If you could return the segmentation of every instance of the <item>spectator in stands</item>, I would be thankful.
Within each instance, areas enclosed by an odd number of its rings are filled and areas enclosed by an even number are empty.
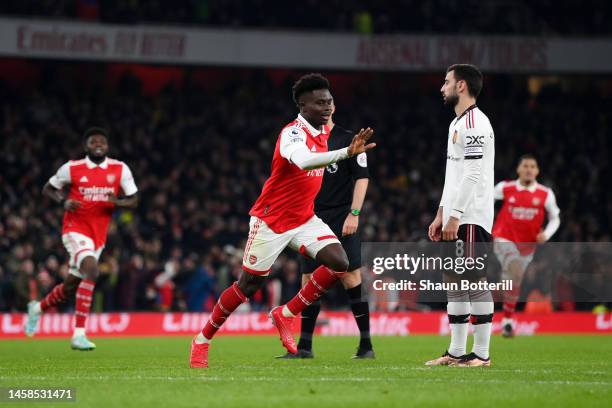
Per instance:
[[[106,256],[118,264],[109,268],[100,310],[154,310],[160,308],[160,290],[167,294],[161,304],[163,310],[185,309],[196,310],[237,278],[249,221],[245,217],[269,172],[268,158],[279,131],[277,126],[294,116],[283,90],[266,70],[242,70],[240,75],[229,75],[219,87],[202,87],[186,82],[150,95],[143,94],[141,84],[131,76],[99,93],[95,79],[92,84],[64,82],[72,65],[40,63],[44,78],[29,90],[11,91],[0,83],[0,199],[0,283],[2,311],[22,310],[30,294],[25,278],[34,265],[34,277],[45,269],[53,279],[59,280],[52,256],[65,265],[66,257],[60,239],[62,209],[48,204],[40,195],[40,188],[66,157],[81,157],[80,135],[83,128],[94,122],[109,126],[116,137],[113,154],[128,162],[142,191],[142,205],[135,211],[117,212],[110,229]],[[526,83],[495,75],[481,104],[492,114],[497,134],[496,179],[511,178],[516,157],[525,152],[536,153],[543,162],[542,182],[554,187],[565,219],[555,239],[561,241],[610,240],[610,192],[602,187],[609,178],[607,136],[612,99],[593,87],[580,90],[554,85],[542,88],[536,96],[528,94]],[[431,135],[445,135],[448,113],[440,107],[437,93],[428,91],[421,76],[406,75],[398,82],[386,74],[368,74],[367,80],[357,74],[357,79],[346,94],[339,93],[337,121],[355,129],[364,123],[371,124],[384,139],[370,159],[372,182],[363,211],[368,214],[361,226],[364,241],[416,241],[423,238],[431,211],[438,203],[440,194],[430,189],[438,176],[432,171],[444,165],[444,143]],[[179,264],[178,277],[157,278],[170,258]],[[291,285],[291,268],[275,265],[279,280]],[[266,308],[273,296],[267,292],[255,300],[257,307]],[[194,280],[176,281],[186,264]],[[417,104],[405,104],[415,96],[417,82],[423,87]],[[198,257],[191,267],[183,261],[193,253]]]

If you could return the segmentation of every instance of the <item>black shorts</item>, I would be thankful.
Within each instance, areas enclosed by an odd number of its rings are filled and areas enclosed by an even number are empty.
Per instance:
[[[320,211],[316,213],[331,229],[338,238],[346,253],[349,261],[349,266],[348,271],[356,270],[362,266],[361,253],[361,240],[359,234],[359,229],[353,234],[346,236],[342,236],[342,229],[347,216],[350,212],[350,208],[343,208]],[[321,264],[315,260],[308,257],[302,256],[300,259],[300,271],[302,274],[314,272]]]
[[[458,239],[454,241],[454,245],[445,244],[445,249],[446,255],[454,258],[458,257],[478,259],[479,265],[484,263],[484,267],[480,267],[465,271],[460,277],[461,279],[478,280],[486,276],[488,265],[488,260],[492,253],[492,236],[483,227],[473,224],[461,224],[458,230]],[[452,276],[455,272],[444,271]]]

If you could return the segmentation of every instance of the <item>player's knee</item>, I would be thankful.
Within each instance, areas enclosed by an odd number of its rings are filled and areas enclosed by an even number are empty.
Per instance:
[[[316,259],[319,263],[336,272],[345,272],[348,270],[349,264],[348,258],[345,251],[339,243],[335,243],[327,246],[320,250],[316,255]]]
[[[514,259],[509,262],[507,267],[510,274],[511,274],[512,278],[521,278],[524,273],[524,268],[523,264],[520,260]]]
[[[343,251],[331,257],[329,261],[328,267],[336,272],[347,272],[349,265],[348,257]]]
[[[242,293],[248,298],[252,297],[263,285],[267,277],[259,276],[248,273],[243,272],[240,277],[238,281],[238,286]]]
[[[96,280],[98,276],[98,272],[97,261],[93,256],[88,256],[81,262],[80,269],[81,273],[89,280]]]

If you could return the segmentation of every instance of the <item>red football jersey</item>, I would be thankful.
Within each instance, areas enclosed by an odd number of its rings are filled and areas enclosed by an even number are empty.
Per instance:
[[[105,244],[108,226],[115,206],[108,202],[108,194],[119,196],[121,190],[126,195],[133,195],[137,190],[131,171],[123,162],[108,158],[98,165],[87,158],[80,160],[66,162],[48,182],[56,188],[61,189],[66,185],[70,186],[68,198],[79,202],[82,206],[74,211],[66,211],[64,215],[62,233],[77,232],[89,237],[94,241],[96,249]]]
[[[287,159],[295,149],[305,144],[311,152],[328,152],[329,129],[325,125],[320,132],[311,125],[299,114],[297,119],[285,126],[278,137],[272,161],[272,173],[265,183],[259,197],[248,214],[263,219],[273,232],[282,233],[297,227],[303,224],[314,216],[314,200],[321,187],[325,168],[310,170],[302,170]]]
[[[518,248],[522,254],[532,253],[535,249],[536,237],[541,230],[547,213],[551,216],[557,216],[559,212],[554,195],[551,189],[536,183],[527,188],[521,185],[517,180],[500,182],[495,188],[495,198],[503,200],[503,205],[494,224],[492,236],[505,239],[519,244]]]

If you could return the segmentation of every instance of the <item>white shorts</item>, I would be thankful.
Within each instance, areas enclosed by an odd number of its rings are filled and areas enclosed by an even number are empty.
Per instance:
[[[271,230],[264,221],[253,215],[250,220],[250,226],[249,237],[244,252],[242,268],[247,272],[262,276],[268,275],[273,264],[281,253],[287,246],[301,253],[314,259],[319,251],[326,246],[335,243],[340,243],[338,239],[329,226],[315,215],[304,224],[291,230],[278,234]]]
[[[62,241],[70,257],[69,262],[69,273],[82,279],[84,277],[79,271],[81,263],[86,257],[91,256],[98,260],[105,246],[95,249],[94,241],[88,236],[75,232],[69,232],[62,235]]]
[[[523,273],[526,270],[529,264],[533,260],[534,254],[533,252],[526,255],[521,254],[515,243],[503,238],[494,238],[493,250],[502,267],[504,273],[506,273],[510,262],[517,261],[521,263]]]

